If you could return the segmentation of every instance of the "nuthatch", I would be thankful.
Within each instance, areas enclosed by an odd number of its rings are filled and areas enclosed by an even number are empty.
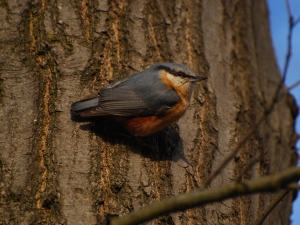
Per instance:
[[[194,83],[208,78],[206,77],[198,76],[188,67],[180,64],[170,63],[159,63],[139,73],[137,73],[103,88],[97,93],[86,97],[79,101],[73,103],[71,107],[71,115],[79,115],[83,117],[100,116],[104,116],[108,115],[115,116],[130,134],[134,136],[147,136],[160,130],[176,121],[183,116],[187,108],[192,92]]]

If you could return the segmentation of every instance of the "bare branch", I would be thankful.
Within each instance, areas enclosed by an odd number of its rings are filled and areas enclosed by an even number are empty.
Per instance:
[[[260,217],[257,218],[254,224],[255,225],[261,225],[269,214],[289,192],[289,190],[283,190],[285,191],[281,191],[273,200],[269,205],[268,203],[268,207],[261,213]]]
[[[259,192],[269,191],[273,191],[277,190],[281,188],[286,188],[289,183],[298,181],[300,178],[300,167],[293,167],[295,168],[290,168],[282,172],[272,175],[243,182],[229,184],[221,187],[210,189],[193,191],[193,192],[182,194],[176,197],[170,198],[153,204],[148,207],[136,212],[127,215],[121,218],[111,221],[111,225],[132,225],[141,223],[162,215],[168,213],[183,210],[213,202],[220,201],[237,196],[251,194]]]
[[[294,28],[296,24],[293,19],[290,8],[289,0],[286,0],[287,9],[289,17],[289,24],[288,43],[288,47],[283,71],[282,78],[275,91],[274,96],[269,106],[266,107],[263,113],[259,116],[257,120],[254,124],[248,131],[237,145],[233,150],[223,161],[216,170],[212,173],[210,175],[204,184],[205,187],[209,185],[209,184],[222,170],[234,157],[239,151],[240,149],[246,142],[254,133],[260,125],[268,116],[272,111],[274,107],[282,98],[282,97],[288,93],[288,91],[285,92],[281,94],[280,93],[284,84],[287,75],[287,71],[289,66],[290,60],[292,53],[292,33]],[[290,88],[288,90],[298,85],[300,81],[299,81]],[[297,22],[299,22],[298,19]]]

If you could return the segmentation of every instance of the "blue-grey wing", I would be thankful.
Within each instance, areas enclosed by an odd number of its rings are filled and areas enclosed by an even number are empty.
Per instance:
[[[105,115],[128,116],[145,116],[162,115],[166,113],[169,109],[180,101],[180,98],[174,90],[168,88],[162,83],[160,78],[158,75],[144,72],[142,76],[141,74],[136,74],[128,78],[100,90],[99,95],[99,102],[98,107],[89,112],[94,115],[89,116]]]

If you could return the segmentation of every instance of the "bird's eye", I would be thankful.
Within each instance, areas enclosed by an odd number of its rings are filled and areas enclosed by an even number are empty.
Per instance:
[[[183,76],[183,73],[182,72],[178,72],[177,75],[179,76]]]

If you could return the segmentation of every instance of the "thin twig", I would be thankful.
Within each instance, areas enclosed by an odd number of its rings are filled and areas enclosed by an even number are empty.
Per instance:
[[[287,75],[287,71],[289,66],[290,60],[292,53],[292,32],[295,26],[295,24],[292,16],[291,13],[289,2],[290,1],[286,0],[286,3],[289,16],[289,26],[288,41],[288,45],[286,57],[284,67],[282,78],[275,91],[274,96],[269,106],[265,108],[264,112],[259,116],[257,120],[247,133],[244,136],[241,140],[233,150],[223,161],[215,171],[211,174],[210,175],[204,183],[205,187],[209,185],[211,182],[234,157],[239,151],[249,138],[251,137],[261,124],[268,116],[272,111],[274,107],[282,98],[286,93],[283,93],[283,95],[280,95],[280,91],[281,91],[285,81]]]
[[[292,14],[291,11],[289,1],[290,0],[285,0],[286,4],[286,6],[288,13],[288,14],[290,18]]]
[[[289,27],[288,42],[288,53],[287,51],[284,67],[282,80],[285,81],[287,72],[289,66],[290,60],[292,54],[291,49],[291,43],[292,33],[293,27],[291,26]]]
[[[241,140],[233,150],[222,162],[218,167],[208,178],[205,182],[204,185],[205,187],[209,185],[209,184],[222,170],[234,157],[238,152],[240,149],[253,134],[263,121],[265,119],[266,115],[267,114],[262,114],[259,118],[246,134],[244,136]]]
[[[300,80],[298,81],[289,87],[283,92],[281,94],[278,98],[278,102],[279,101],[286,95],[291,91],[289,90],[291,90],[299,85],[300,85]]]
[[[256,220],[254,224],[255,225],[261,225],[264,221],[266,218],[270,213],[290,191],[288,190],[283,190],[285,191],[281,191],[277,196],[276,195],[272,202],[268,204],[267,208],[265,208],[261,214]]]
[[[292,54],[292,35],[293,29],[295,25],[293,17],[291,11],[290,7],[289,0],[286,0],[286,5],[288,13],[289,19],[289,25],[288,40],[288,44],[286,57],[284,66],[283,75],[283,79],[282,77],[283,83],[284,83],[287,74],[287,70],[289,66],[290,60],[290,58]]]
[[[294,22],[294,26],[296,26],[300,21],[300,15]]]
[[[275,191],[281,188],[286,188],[289,183],[298,181],[300,178],[300,167],[293,167],[279,173],[259,178],[238,183],[233,183],[219,187],[211,189],[199,190],[188,193],[182,194],[175,197],[169,198],[153,204],[145,208],[127,215],[121,218],[117,219],[111,221],[111,225],[133,225],[142,223],[154,218],[162,215],[167,213],[174,212],[187,209],[206,204],[224,200],[229,198],[261,192],[270,191]]]
[[[260,160],[261,160],[263,156],[263,152],[260,150],[258,155],[257,155],[243,168],[241,174],[240,172],[236,179],[236,182],[240,182],[243,176],[250,168],[251,167]]]
[[[292,183],[287,186],[290,190],[300,190],[300,185],[297,183]]]
[[[298,81],[289,87],[287,88],[287,92],[288,92],[299,85],[300,85],[300,80]]]

